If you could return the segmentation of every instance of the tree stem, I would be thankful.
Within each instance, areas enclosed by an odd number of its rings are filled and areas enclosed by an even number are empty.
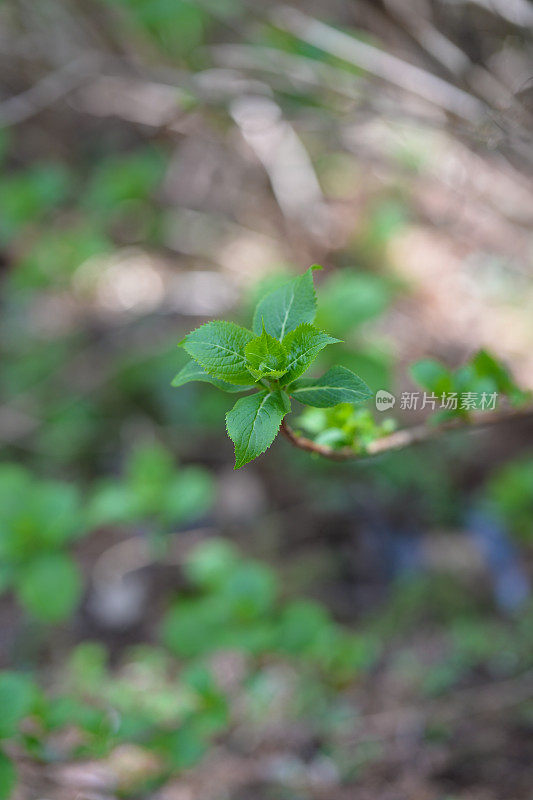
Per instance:
[[[472,430],[503,423],[529,419],[533,420],[533,407],[528,407],[523,409],[512,409],[490,413],[482,412],[469,420],[455,419],[435,425],[424,424],[396,431],[371,442],[364,451],[357,451],[351,448],[334,449],[326,445],[321,445],[294,432],[284,419],[281,424],[280,430],[284,437],[294,446],[305,451],[336,461],[360,460],[386,452],[403,448],[438,437],[444,433],[457,430]]]

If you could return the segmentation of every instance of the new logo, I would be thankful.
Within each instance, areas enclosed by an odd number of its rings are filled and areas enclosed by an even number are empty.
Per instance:
[[[389,409],[394,407],[396,400],[395,396],[385,390],[378,390],[375,396],[375,401],[376,407],[378,411],[385,411]]]

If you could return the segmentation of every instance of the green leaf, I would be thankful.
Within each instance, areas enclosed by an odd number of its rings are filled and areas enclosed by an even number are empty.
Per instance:
[[[410,372],[414,381],[425,389],[440,394],[448,392],[452,390],[452,377],[450,371],[441,363],[433,359],[423,359],[410,366]]]
[[[81,578],[77,567],[71,558],[67,555],[58,553],[43,556],[31,562],[24,570],[19,579],[16,591],[20,601],[33,616],[45,622],[55,623],[68,617],[75,609],[80,599],[82,588]]]
[[[373,393],[362,379],[346,368],[341,366],[333,366],[320,379],[308,379],[302,380],[287,389],[289,394],[303,404],[323,408],[337,405],[345,401],[354,404],[363,402],[371,397]]]
[[[240,399],[226,416],[226,424],[228,435],[235,445],[235,470],[262,454],[271,445],[277,434],[282,420],[290,408],[290,401],[286,394],[280,391],[272,392],[263,391]]]
[[[0,800],[8,800],[11,798],[17,782],[17,776],[15,767],[10,758],[1,751],[0,752]]]
[[[471,363],[460,365],[452,374],[452,378],[453,390],[459,393],[469,391],[477,391],[476,380],[476,371]],[[496,388],[491,385],[491,392]]]
[[[122,204],[134,201],[148,201],[165,173],[165,159],[159,151],[145,147],[135,152],[109,157],[100,161],[96,169],[92,170],[88,185],[82,199],[83,206],[91,212],[104,216],[117,212]]]
[[[223,585],[219,587],[218,595],[220,602],[226,605],[233,619],[241,620],[253,620],[270,611],[274,603],[277,591],[276,579],[271,569],[257,562],[248,561],[235,566]]]
[[[65,544],[68,540],[79,534],[81,526],[80,522],[82,513],[79,493],[77,488],[71,484],[49,481],[35,485],[33,492],[34,512],[39,521],[40,532],[39,540],[49,548]]]
[[[226,636],[229,622],[229,612],[226,604],[221,603],[218,594],[198,599],[186,599],[175,604],[164,616],[161,624],[160,635],[165,646],[175,654],[182,658],[193,658],[213,651],[221,646]]]
[[[304,323],[299,326],[284,338],[283,343],[288,355],[287,372],[283,379],[283,384],[287,384],[292,382],[306,371],[321,350],[329,344],[341,341],[319,330],[312,325]]]
[[[219,321],[214,321],[205,324],[188,334],[180,344],[209,374],[232,384],[245,386],[250,384],[250,374],[247,369],[244,351],[245,345],[254,338],[251,332],[231,322]]]
[[[72,650],[68,658],[68,670],[69,680],[81,694],[98,691],[106,677],[108,654],[104,645],[94,641],[84,641]]]
[[[132,500],[132,493],[129,487],[109,482],[98,486],[88,504],[86,514],[89,527],[94,528],[106,525],[115,525],[125,523],[131,520],[135,514],[136,507]]]
[[[215,496],[215,487],[210,473],[201,467],[189,466],[191,467],[182,468],[172,481],[162,501],[161,514],[167,523],[176,525],[200,518],[209,511]]]
[[[171,453],[159,442],[137,444],[129,457],[127,465],[127,480],[134,492],[141,492],[146,485],[154,486],[159,489],[171,479],[176,468],[175,459]]]
[[[227,382],[208,374],[200,364],[192,360],[185,365],[175,377],[171,383],[172,387],[179,387],[191,382],[202,382],[211,384],[224,391],[234,393],[248,390],[254,388],[253,384],[238,386]]]
[[[14,577],[14,572],[13,565],[0,562],[0,595],[6,591],[12,585]]]
[[[490,353],[485,350],[480,350],[473,357],[471,363],[475,370],[479,385],[478,391],[486,391],[490,393],[494,391],[507,395],[513,405],[519,405],[527,402],[531,400],[531,392],[523,390],[517,385],[512,376],[503,364],[495,359]]]
[[[13,672],[0,672],[0,738],[11,738],[17,733],[19,724],[30,712],[36,697],[36,688],[30,679],[24,675]]]
[[[198,725],[198,717],[187,722],[177,729],[169,731],[163,731],[156,735],[152,744],[153,749],[162,754],[166,764],[172,772],[181,771],[192,767],[205,755],[208,745]]]
[[[283,610],[279,618],[276,647],[282,652],[294,655],[304,656],[314,649],[327,637],[323,635],[331,629],[332,623],[327,611],[320,605],[314,601],[300,600],[289,603]]]
[[[261,335],[257,337],[247,344],[245,348],[245,353],[248,364],[248,368],[254,377],[259,378],[266,377],[274,380],[279,378],[285,373],[287,364],[287,354],[283,345],[276,339],[267,333],[264,327]]]
[[[253,328],[255,334],[259,335],[264,327],[269,334],[280,340],[288,333],[298,327],[300,324],[313,321],[316,314],[316,297],[313,282],[313,271],[322,267],[313,264],[304,274],[266,295],[259,303],[254,313]]]
[[[187,576],[193,583],[205,589],[216,589],[229,579],[236,566],[240,563],[238,554],[233,545],[221,538],[212,538],[199,545],[185,559],[184,569]]]
[[[337,335],[342,336],[367,320],[375,318],[384,312],[390,300],[391,291],[388,281],[379,275],[359,272],[349,269],[344,269],[332,275],[321,287],[320,301],[316,323],[320,327],[328,330]]]
[[[517,388],[512,379],[507,369],[491,355],[488,351],[481,349],[473,356],[471,362],[478,378],[490,378],[494,382],[495,390],[504,393],[508,393]]]

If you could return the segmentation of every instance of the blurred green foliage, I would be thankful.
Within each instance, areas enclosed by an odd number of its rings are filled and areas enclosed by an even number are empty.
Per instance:
[[[31,616],[43,622],[54,623],[67,619],[76,609],[83,591],[82,575],[70,551],[80,537],[101,526],[122,525],[143,525],[153,534],[165,533],[202,517],[209,511],[214,499],[214,484],[208,472],[202,468],[193,466],[178,468],[168,451],[156,444],[138,448],[127,462],[124,480],[107,480],[94,488],[88,501],[83,502],[78,487],[65,482],[35,479],[26,469],[14,464],[0,464],[0,592],[13,591],[17,599]]]
[[[222,540],[212,540],[194,552],[185,565],[185,571],[196,591],[195,595],[178,599],[163,619],[161,633],[164,642],[179,658],[205,656],[214,650],[229,650],[246,653],[258,657],[270,653],[307,660],[322,672],[324,679],[342,683],[349,680],[359,668],[370,665],[376,654],[362,638],[344,631],[334,623],[324,607],[310,600],[297,600],[280,604],[279,589],[274,572],[263,564],[249,560],[243,560],[229,543]]]
[[[469,393],[485,398],[486,404],[477,408],[488,408],[490,397],[496,395],[496,404],[492,407],[497,407],[501,400],[508,399],[511,404],[517,406],[522,405],[530,400],[530,393],[522,390],[516,383],[505,366],[486,350],[480,350],[464,365],[452,371],[438,361],[431,359],[424,359],[413,364],[410,369],[413,380],[438,398],[453,394],[457,397]],[[455,417],[469,419],[471,408],[463,407],[459,399],[456,408],[438,412],[436,418],[443,419]]]
[[[87,530],[78,490],[71,484],[49,481],[36,481],[23,467],[3,464],[0,468],[0,590],[12,589],[19,601],[31,615],[45,622],[57,622],[66,618],[74,611],[82,593],[82,576],[67,548]]]
[[[366,322],[382,315],[389,305],[392,297],[392,288],[389,281],[384,277],[360,271],[345,269],[334,274],[326,280],[320,291],[320,299],[317,317],[317,325],[324,329],[331,330],[332,334],[340,337],[344,337],[352,333],[357,327]]]
[[[155,444],[136,447],[126,464],[124,479],[108,479],[100,483],[94,490],[88,506],[88,519],[93,526],[111,525],[132,523],[148,525],[154,532],[164,532],[201,518],[209,511],[214,499],[214,483],[208,472],[203,468],[191,466],[178,468],[170,452],[161,446]]]
[[[151,37],[156,45],[175,59],[186,56],[196,49],[204,40],[206,29],[209,23],[209,15],[201,4],[187,0],[100,0],[113,7],[123,8],[128,14],[132,22]]]
[[[396,427],[394,419],[386,419],[378,424],[368,409],[356,409],[348,403],[342,403],[331,409],[322,409],[310,408],[305,410],[297,420],[303,429],[311,434],[315,442],[336,448],[345,447],[351,447],[357,452],[364,453],[366,447],[373,441],[394,431]]]
[[[86,642],[73,649],[55,689],[43,691],[29,674],[0,671],[0,700],[3,712],[0,722],[0,741],[13,743],[45,763],[58,758],[53,742],[65,727],[78,733],[65,740],[60,758],[103,758],[121,744],[141,748],[134,753],[150,753],[153,758],[137,773],[131,771],[121,785],[122,795],[134,797],[199,762],[218,735],[247,720],[248,725],[261,725],[279,691],[268,675],[268,663],[274,659],[296,669],[297,683],[292,685],[290,702],[283,714],[302,715],[322,736],[335,736],[335,730],[344,728],[342,706],[335,706],[334,695],[376,666],[385,649],[396,648],[391,668],[396,681],[413,685],[421,698],[438,696],[469,680],[481,667],[500,680],[532,667],[531,610],[527,608],[513,620],[488,620],[455,579],[446,575],[398,581],[386,605],[354,634],[334,623],[323,605],[305,599],[282,600],[274,572],[264,564],[245,558],[225,540],[211,538],[190,551],[182,567],[188,583],[161,622],[161,644],[135,646],[125,652],[112,670],[105,647],[97,642]],[[224,689],[213,667],[216,656],[231,653],[246,656],[237,673],[238,686]],[[444,656],[438,649],[432,654],[417,653],[408,640],[439,623],[443,632]],[[4,751],[0,758],[0,797],[8,798],[15,771]],[[232,705],[231,699],[236,690],[240,695],[239,706]],[[336,754],[340,765],[345,757],[341,747]],[[426,735],[431,739],[439,732],[429,727]]]
[[[0,244],[4,245],[12,242],[15,237],[27,231],[28,227],[44,220],[58,206],[65,202],[71,189],[71,179],[68,169],[61,163],[44,163],[34,165],[25,170],[4,177],[0,186],[0,207],[2,211],[0,223]]]
[[[168,383],[179,365],[178,331],[218,313],[218,296],[203,305],[193,284],[197,271],[222,269],[231,288],[247,286],[248,299],[228,312],[244,319],[263,295],[292,278],[303,265],[282,262],[287,253],[313,252],[314,246],[287,235],[263,173],[243,186],[254,166],[249,149],[225,186],[240,140],[224,89],[208,92],[216,61],[211,48],[238,38],[252,49],[275,48],[267,74],[256,68],[241,86],[272,98],[307,150],[329,208],[358,199],[345,247],[326,252],[330,268],[321,275],[317,325],[344,341],[317,361],[321,371],[340,363],[375,388],[393,389],[394,348],[384,316],[408,288],[392,274],[390,248],[418,216],[412,187],[431,160],[434,139],[425,132],[402,130],[383,149],[387,163],[375,184],[359,154],[331,129],[335,111],[348,121],[343,85],[357,92],[362,71],[276,27],[239,0],[99,0],[95,26],[110,42],[110,68],[134,64],[134,78],[147,76],[147,87],[175,87],[177,131],[110,116],[93,118],[70,96],[44,113],[0,134],[0,274],[2,297],[0,320],[0,598],[5,629],[0,656],[11,667],[0,672],[0,800],[12,798],[16,779],[14,759],[47,767],[70,760],[112,759],[122,744],[149,754],[146,770],[133,770],[116,789],[120,797],[147,797],[168,778],[195,765],[223,737],[248,736],[271,722],[289,728],[302,719],[316,749],[336,763],[343,780],[359,780],[369,766],[387,757],[388,746],[376,741],[349,742],[361,723],[358,691],[380,692],[380,677],[417,705],[486,679],[519,679],[533,667],[532,612],[527,603],[509,619],[496,612],[479,580],[432,571],[410,573],[375,591],[380,600],[352,599],[360,536],[370,510],[394,537],[396,515],[413,527],[461,526],[471,489],[462,485],[471,449],[459,442],[386,455],[374,462],[340,468],[282,447],[239,490],[252,507],[251,518],[217,524],[280,562],[280,568],[246,557],[225,539],[211,539],[191,552],[154,603],[148,603],[140,630],[118,635],[109,650],[86,625],[83,595],[89,590],[92,559],[123,536],[142,535],[153,545],[154,563],[185,528],[212,518],[216,490],[239,493],[222,473],[229,462],[220,422],[232,401],[198,383],[173,392]],[[513,407],[529,400],[503,364],[485,350],[455,370],[429,358],[412,366],[412,378],[427,392],[496,392]],[[524,551],[532,536],[533,466],[530,455],[497,468],[475,497],[503,520]],[[298,427],[321,444],[359,450],[395,429],[396,422],[345,403],[329,409],[306,408],[297,418]],[[150,310],[113,302],[116,261],[133,249],[162,282],[163,298]],[[295,595],[285,573],[289,561],[302,561],[306,589],[313,597],[344,598],[349,627],[339,624],[323,602]],[[309,577],[299,542],[314,547],[314,537],[328,540],[316,559],[326,563],[333,550],[341,563],[332,588],[323,562],[317,583]],[[174,231],[175,219],[193,212],[210,220],[193,242]],[[200,170],[188,177],[186,145],[199,148],[198,165],[208,161],[209,189]],[[420,733],[436,746],[454,735],[451,725],[436,723]],[[239,250],[258,235],[260,282]],[[296,522],[308,507],[319,521],[302,532]],[[26,71],[14,62],[6,71],[22,89]],[[272,263],[266,263],[261,236],[273,245]],[[257,491],[266,494],[264,514],[253,503]],[[383,178],[391,164],[400,166],[401,177]],[[219,70],[224,82],[244,73]],[[33,4],[44,17],[51,4]],[[184,182],[196,189],[181,199]]]
[[[11,288],[15,290],[31,290],[51,288],[60,288],[70,281],[78,268],[92,257],[111,252],[113,247],[102,228],[87,221],[74,224],[70,227],[63,229],[43,230],[22,256],[17,269],[11,277]]]
[[[503,519],[517,538],[524,543],[532,544],[533,540],[533,457],[526,455],[504,466],[493,475],[487,485],[484,495],[490,504],[494,506],[497,512]]]
[[[136,152],[111,156],[99,162],[98,166],[90,174],[87,185],[82,197],[82,208],[103,221],[108,221],[108,215],[120,211],[123,204],[138,202],[146,203],[151,199],[164,174],[166,158],[162,152],[145,146]]]
[[[263,660],[274,656],[291,661],[296,666],[309,668],[332,686],[343,686],[362,670],[369,669],[380,653],[376,637],[352,634],[335,624],[324,607],[308,600],[281,601],[274,571],[265,565],[242,557],[227,541],[212,538],[191,551],[183,567],[189,586],[164,615],[161,626],[162,647],[145,645],[134,648],[124,655],[119,670],[110,670],[105,647],[99,643],[85,642],[72,651],[61,682],[61,691],[42,692],[31,678],[21,674],[0,671],[0,701],[3,712],[0,722],[0,739],[11,740],[46,762],[54,759],[53,735],[67,726],[78,731],[69,755],[73,758],[102,757],[120,743],[136,744],[153,753],[157,759],[154,779],[162,780],[195,764],[205,753],[211,739],[229,726],[235,713],[208,664],[216,653],[237,652],[251,658],[241,679],[243,690],[254,695]],[[12,768],[7,760],[0,762],[6,786],[12,782]],[[26,735],[23,721],[32,718],[32,736]],[[134,793],[139,786],[129,786]]]

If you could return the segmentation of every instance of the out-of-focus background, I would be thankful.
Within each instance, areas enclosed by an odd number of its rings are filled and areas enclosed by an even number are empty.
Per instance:
[[[315,459],[280,440],[255,463],[235,473],[222,418],[236,399],[202,383],[172,390],[170,382],[186,358],[175,346],[187,331],[214,317],[246,323],[260,293],[318,261],[319,324],[343,340],[320,364],[343,363],[377,389],[412,391],[409,363],[431,356],[456,369],[482,346],[503,361],[523,388],[533,388],[532,181],[533,5],[526,0],[306,0],[289,4],[263,0],[5,0],[0,3],[0,457],[0,797],[18,800],[148,798],[159,800],[530,800],[533,781],[533,428],[523,421],[435,442],[361,463],[339,465]],[[379,423],[393,414],[402,426],[420,423],[426,411],[375,412],[370,405],[353,424],[363,438],[371,413]],[[310,434],[323,431],[324,413],[298,410],[291,419]],[[342,408],[328,424],[342,428]]]

